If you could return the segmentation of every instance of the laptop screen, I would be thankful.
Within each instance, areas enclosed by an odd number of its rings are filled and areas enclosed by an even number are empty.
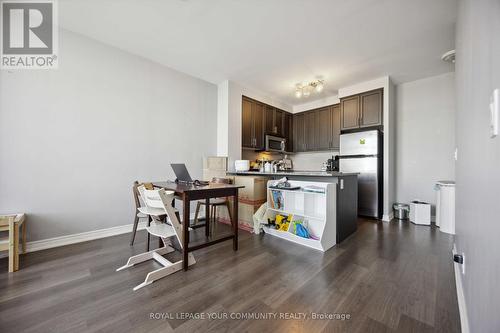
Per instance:
[[[178,181],[183,182],[188,182],[188,183],[192,182],[192,179],[184,163],[180,163],[178,164],[171,164],[171,166],[173,170]]]

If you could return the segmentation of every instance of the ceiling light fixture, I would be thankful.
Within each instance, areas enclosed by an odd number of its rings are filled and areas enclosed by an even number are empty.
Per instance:
[[[302,88],[300,84],[296,85],[295,95],[297,98],[301,98],[302,96]]]
[[[312,91],[314,91],[319,94],[323,91],[324,87],[324,81],[322,80],[316,80],[304,85],[300,83],[296,84],[295,92],[295,96],[298,98],[305,97],[309,97]]]

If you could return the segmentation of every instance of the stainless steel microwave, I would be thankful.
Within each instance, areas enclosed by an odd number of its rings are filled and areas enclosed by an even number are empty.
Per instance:
[[[265,140],[265,150],[271,152],[280,152],[285,153],[286,147],[286,139],[282,137],[279,137],[270,135],[266,135]]]

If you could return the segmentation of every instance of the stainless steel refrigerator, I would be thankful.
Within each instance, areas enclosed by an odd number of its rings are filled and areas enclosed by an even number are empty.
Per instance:
[[[383,183],[382,179],[383,175],[383,160],[382,156],[383,148],[383,133],[377,130],[371,130],[369,131],[349,133],[340,135],[340,151],[339,168],[341,172],[358,172],[358,215],[372,217],[380,219],[382,218]]]

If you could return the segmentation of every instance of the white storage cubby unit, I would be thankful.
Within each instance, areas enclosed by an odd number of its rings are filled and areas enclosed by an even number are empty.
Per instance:
[[[297,181],[289,180],[290,186],[301,186],[296,190],[278,189],[270,188],[278,181],[270,180],[267,186],[267,209],[262,222],[264,224],[263,230],[268,234],[299,244],[322,251],[326,251],[336,244],[336,183]],[[289,231],[280,231],[271,226],[265,225],[270,217],[272,221],[277,214],[287,215],[293,215],[292,221],[298,220],[303,221],[310,234],[314,235],[317,239],[300,237],[293,233],[290,226]],[[278,204],[273,198],[272,191],[277,191],[281,199]],[[312,185],[319,192],[311,192],[304,190]]]

